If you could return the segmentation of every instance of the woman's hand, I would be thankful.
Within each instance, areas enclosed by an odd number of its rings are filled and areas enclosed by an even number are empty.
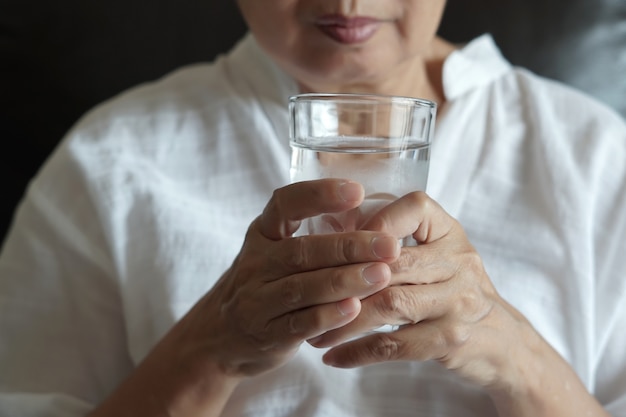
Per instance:
[[[400,255],[400,247],[397,240],[383,232],[369,231],[296,237],[290,237],[297,229],[301,219],[324,213],[344,211],[358,206],[363,200],[363,189],[359,184],[338,180],[322,180],[293,184],[276,191],[263,213],[250,226],[242,249],[232,266],[214,287],[182,321],[188,329],[186,347],[216,363],[225,374],[238,377],[254,375],[280,366],[292,356],[303,341],[347,324],[357,316],[360,310],[360,301],[387,286],[391,276],[388,264]]]
[[[327,364],[346,368],[393,360],[433,360],[487,389],[502,416],[566,416],[577,415],[606,416],[605,412],[587,391],[571,368],[540,336],[522,315],[499,296],[486,273],[479,256],[468,240],[460,224],[424,193],[418,192],[409,194],[384,208],[363,227],[367,230],[384,232],[400,238],[411,235],[418,242],[417,246],[403,248],[399,259],[391,263],[392,277],[390,286],[362,301],[362,310],[357,318],[345,326],[328,332],[308,342],[317,347],[335,346],[323,357]],[[344,341],[385,324],[398,324],[399,330],[389,333],[375,333],[349,341]]]
[[[399,259],[390,264],[393,276],[390,286],[362,301],[363,307],[357,319],[345,326],[310,340],[313,345],[320,347],[337,345],[352,337],[385,324],[401,325],[394,333],[378,333],[337,346],[326,354],[325,361],[335,366],[350,367],[390,360],[435,360],[473,380],[485,385],[491,383],[495,370],[493,361],[498,361],[500,352],[505,346],[494,346],[500,340],[515,340],[521,335],[517,333],[521,318],[499,297],[484,270],[480,258],[466,237],[460,225],[423,192],[407,195],[384,208],[365,225],[364,229],[385,232],[397,237],[412,236],[420,244],[403,248]]]
[[[358,184],[342,180],[321,180],[295,184],[276,190],[264,211],[250,226],[242,249],[230,268],[207,294],[167,333],[135,371],[92,416],[159,415],[218,416],[238,383],[245,378],[279,367],[291,358],[303,341],[345,325],[356,318],[361,308],[361,300],[388,286],[392,275],[389,266],[400,254],[400,246],[395,238],[383,232],[368,231],[297,237],[291,237],[302,219],[324,213],[339,212],[356,208],[363,201],[363,188]]]

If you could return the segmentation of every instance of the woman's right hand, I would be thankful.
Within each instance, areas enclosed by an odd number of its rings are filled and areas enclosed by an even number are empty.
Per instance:
[[[291,184],[275,191],[264,211],[249,227],[243,247],[231,266],[214,286],[163,338],[126,383],[127,395],[137,398],[137,387],[158,399],[161,408],[175,414],[172,410],[184,410],[180,415],[218,415],[232,391],[241,380],[278,367],[290,359],[304,341],[346,324],[355,319],[361,308],[360,300],[386,287],[392,277],[388,265],[400,256],[400,246],[396,238],[384,233],[368,231],[292,237],[302,219],[324,213],[342,212],[359,206],[363,199],[363,186],[346,180],[327,179]]]
[[[302,219],[323,213],[347,211],[361,204],[364,190],[359,184],[342,180],[320,180],[293,184],[276,190],[264,211],[250,226],[242,249],[233,264],[211,291],[200,301],[184,320],[190,325],[188,347],[196,343],[197,354],[217,363],[224,372],[233,376],[246,376],[255,375],[281,365],[291,357],[303,341],[344,325],[353,320],[360,312],[360,300],[388,286],[391,274],[387,264],[398,257],[401,249],[396,238],[379,232],[360,232],[305,236],[292,238]]]

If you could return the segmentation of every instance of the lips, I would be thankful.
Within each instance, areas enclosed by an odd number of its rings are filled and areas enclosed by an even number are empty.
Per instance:
[[[326,35],[335,41],[347,45],[363,43],[370,39],[376,32],[381,24],[380,20],[368,17],[349,17],[341,15],[326,15],[319,18],[315,21],[316,26]]]

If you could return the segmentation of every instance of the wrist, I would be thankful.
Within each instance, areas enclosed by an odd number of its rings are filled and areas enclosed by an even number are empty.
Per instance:
[[[232,393],[242,378],[230,375],[217,364],[197,354],[190,354],[173,341],[170,332],[150,353],[127,378],[89,417],[97,417],[111,416],[120,417],[141,415],[147,417],[204,417],[219,416]]]
[[[214,416],[220,415],[225,404],[240,381],[242,377],[230,373],[208,355],[203,347],[194,342],[194,338],[188,338],[180,321],[172,330],[155,348],[140,366],[149,369],[148,375],[152,374],[150,383],[159,394],[163,407],[171,417]]]
[[[531,403],[538,403],[543,379],[542,375],[545,369],[542,365],[547,359],[543,339],[539,336],[529,324],[523,322],[519,323],[520,337],[507,353],[506,357],[502,362],[498,373],[499,377],[495,382],[486,388],[501,416],[526,415],[513,412],[521,406]]]
[[[568,417],[574,415],[608,416],[605,410],[589,392],[570,365],[536,331],[527,321],[523,319],[520,340],[524,343],[517,343],[512,348],[507,362],[498,381],[487,389],[500,416],[515,417]]]
[[[220,415],[226,403],[241,379],[227,375],[217,366],[211,363],[191,364],[192,368],[172,369],[169,373],[173,379],[173,383],[166,393],[164,406],[168,411],[167,415],[172,417],[213,416]]]

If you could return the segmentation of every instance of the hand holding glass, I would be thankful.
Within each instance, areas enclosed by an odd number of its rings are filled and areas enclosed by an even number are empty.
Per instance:
[[[359,182],[365,188],[365,198],[360,207],[343,213],[324,214],[304,221],[298,234],[318,234],[358,230],[377,212],[386,205],[409,192],[426,190],[429,166],[431,138],[434,132],[436,104],[430,101],[415,98],[373,95],[341,94],[301,94],[290,98],[290,143],[292,148],[291,175],[292,182],[326,178],[342,178]]]

